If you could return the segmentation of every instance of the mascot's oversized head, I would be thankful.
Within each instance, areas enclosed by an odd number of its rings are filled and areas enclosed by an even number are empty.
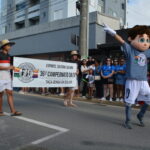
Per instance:
[[[147,51],[145,50],[149,49],[150,45],[150,27],[143,25],[137,25],[135,26],[129,30],[128,35],[128,39],[132,46],[138,50],[143,51]]]

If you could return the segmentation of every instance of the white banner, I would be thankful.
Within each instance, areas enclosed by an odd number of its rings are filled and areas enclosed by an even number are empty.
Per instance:
[[[14,66],[16,67],[13,73],[13,87],[75,87],[77,83],[76,76],[77,64],[73,63],[60,62],[56,61],[48,61],[37,59],[33,59],[17,57],[14,57]]]

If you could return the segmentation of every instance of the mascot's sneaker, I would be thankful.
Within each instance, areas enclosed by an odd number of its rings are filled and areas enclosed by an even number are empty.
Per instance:
[[[138,124],[142,127],[146,126],[145,125],[142,120],[142,119],[139,115],[138,113],[137,115],[137,119],[138,119],[140,124]]]
[[[131,123],[129,122],[125,122],[124,125],[124,127],[128,129],[132,129]]]

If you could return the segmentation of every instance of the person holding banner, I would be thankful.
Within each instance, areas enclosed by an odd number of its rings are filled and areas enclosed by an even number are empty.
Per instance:
[[[65,96],[64,101],[64,106],[69,106],[74,107],[77,105],[73,104],[73,99],[75,91],[76,90],[78,90],[78,81],[76,77],[76,85],[77,86],[68,88],[68,90]],[[77,70],[76,73],[78,77],[79,71],[79,61],[78,61],[80,56],[77,51],[72,51],[71,54],[71,61],[72,63],[76,63],[77,65]]]
[[[10,71],[14,70],[16,68],[10,64],[10,57],[9,52],[11,48],[11,46],[15,44],[14,42],[10,42],[9,40],[5,39],[0,42],[1,45],[0,46],[1,51],[0,52],[0,116],[3,116],[4,115],[2,110],[3,98],[4,91],[6,92],[8,100],[8,103],[10,107],[11,112],[11,116],[18,116],[22,114],[22,113],[15,110],[14,103],[12,87],[12,81]]]

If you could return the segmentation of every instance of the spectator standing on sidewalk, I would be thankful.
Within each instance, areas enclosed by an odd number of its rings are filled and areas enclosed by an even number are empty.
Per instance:
[[[123,101],[124,95],[124,91],[125,81],[126,79],[125,78],[126,68],[125,61],[123,58],[119,60],[119,65],[117,71],[116,79],[117,91],[117,100],[119,101]]]
[[[94,62],[92,57],[90,56],[88,57],[87,66],[91,66]]]
[[[119,63],[118,59],[114,59],[113,62],[114,68],[115,66],[114,75],[114,81],[113,90],[114,88],[113,93],[113,100],[115,101],[119,101],[119,94],[117,88],[116,80],[118,73],[119,67]]]
[[[86,77],[87,80],[88,78],[88,98],[91,99],[93,95],[94,81],[93,69],[91,69],[93,68],[89,69],[89,73]]]
[[[86,77],[88,73],[89,70],[87,66],[87,62],[85,58],[84,60],[83,58],[81,67],[82,77],[82,82],[81,80],[82,86],[82,98],[86,98],[87,90],[87,82],[88,84]]]
[[[101,71],[101,75],[103,79],[104,91],[104,97],[100,100],[106,100],[107,94],[109,93],[110,95],[110,99],[108,100],[112,101],[113,95],[113,87],[114,79],[113,77],[114,73],[114,69],[115,69],[113,65],[112,66],[112,61],[109,57],[108,59],[107,57],[106,62],[102,67]]]
[[[17,116],[21,115],[21,113],[17,111],[16,110],[14,105],[13,90],[12,83],[12,79],[10,71],[14,70],[15,68],[16,67],[12,66],[10,61],[11,61],[9,53],[11,49],[11,46],[15,44],[14,42],[10,42],[10,41],[6,39],[7,40],[2,40],[0,43],[0,50],[1,48],[0,57],[0,116],[4,115],[3,112],[2,108],[3,100],[3,96],[5,91],[7,95],[7,97],[8,103],[10,107],[12,117],[13,116]]]
[[[95,64],[94,75],[95,85],[96,93],[95,94],[96,98],[100,99],[99,100],[104,96],[103,93],[103,83],[101,77],[101,68],[100,61],[99,60],[95,60]]]

